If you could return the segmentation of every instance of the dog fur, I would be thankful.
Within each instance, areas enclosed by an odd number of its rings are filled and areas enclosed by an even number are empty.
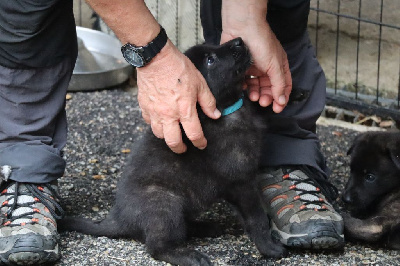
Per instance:
[[[206,236],[219,234],[217,228],[195,220],[199,213],[209,208],[212,203],[224,199],[236,209],[248,234],[262,254],[269,257],[282,257],[287,253],[282,245],[272,240],[269,229],[268,219],[262,207],[258,192],[254,184],[260,154],[261,130],[254,122],[254,104],[245,98],[243,107],[229,115],[213,120],[204,115],[198,107],[199,115],[208,144],[206,149],[200,150],[191,145],[189,141],[185,139],[188,149],[185,154],[175,154],[168,149],[163,140],[155,138],[149,130],[144,136],[132,149],[133,157],[128,160],[117,190],[115,204],[106,218],[100,222],[79,218],[66,218],[60,225],[61,230],[76,231],[91,235],[113,237],[129,237],[145,243],[150,254],[156,259],[179,265],[213,265],[205,254],[183,246],[188,236]],[[217,102],[217,107],[221,110],[233,104],[243,96],[242,86],[246,71],[251,63],[251,57],[242,40],[238,38],[220,46],[200,45],[191,48],[185,53],[200,71],[205,78]]]
[[[400,249],[400,133],[390,132],[371,132],[358,135],[348,153],[351,157],[350,167],[351,174],[342,196],[342,199],[350,213],[343,213],[346,236],[350,238],[379,244],[389,248]]]

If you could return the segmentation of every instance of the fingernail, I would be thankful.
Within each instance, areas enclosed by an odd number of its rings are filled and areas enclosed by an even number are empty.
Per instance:
[[[278,102],[281,106],[282,105],[286,104],[286,97],[284,95],[281,95],[280,97],[279,95]]]
[[[218,118],[221,116],[221,112],[217,109],[215,109],[214,114],[215,117]]]

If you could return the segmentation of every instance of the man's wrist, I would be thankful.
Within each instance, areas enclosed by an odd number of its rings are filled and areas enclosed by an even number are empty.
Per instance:
[[[222,7],[222,26],[223,30],[234,36],[237,36],[237,34],[247,30],[262,23],[262,24],[266,23],[267,7],[268,1],[252,0],[242,1],[244,0],[223,0]]]
[[[156,71],[160,75],[171,70],[168,66],[172,62],[171,55],[176,54],[174,53],[179,52],[172,42],[169,39],[165,45],[157,55],[145,66],[141,68],[138,68],[137,71],[144,73],[152,73]]]

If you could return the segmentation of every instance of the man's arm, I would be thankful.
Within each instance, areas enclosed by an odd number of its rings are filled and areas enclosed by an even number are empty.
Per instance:
[[[221,43],[240,36],[248,46],[253,57],[254,65],[247,74],[257,77],[247,80],[250,100],[259,101],[261,106],[267,106],[273,103],[273,110],[278,113],[282,111],[287,104],[292,85],[290,70],[286,54],[279,42],[266,21],[267,9],[268,0],[222,0],[222,26],[223,30],[221,38]]]
[[[221,113],[216,109],[215,99],[211,93],[203,77],[186,56],[185,56],[168,40],[164,48],[152,60],[147,66],[137,69],[138,81],[138,99],[145,121],[150,123],[154,134],[160,138],[164,138],[171,150],[177,153],[185,152],[187,147],[183,142],[180,127],[181,123],[187,136],[197,148],[203,149],[208,145],[203,133],[196,109],[196,102],[198,102],[205,114],[211,118],[218,119]],[[140,46],[146,45],[157,36],[160,30],[160,26],[146,6],[143,0],[87,0],[88,3],[113,31],[123,44],[130,43]]]

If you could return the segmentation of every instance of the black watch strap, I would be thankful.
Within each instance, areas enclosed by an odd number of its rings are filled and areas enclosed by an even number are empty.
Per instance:
[[[142,53],[145,63],[145,64],[151,61],[151,59],[155,57],[161,50],[165,45],[168,39],[165,29],[162,27],[160,27],[160,32],[153,41],[152,41],[145,46],[141,47],[143,48]]]

